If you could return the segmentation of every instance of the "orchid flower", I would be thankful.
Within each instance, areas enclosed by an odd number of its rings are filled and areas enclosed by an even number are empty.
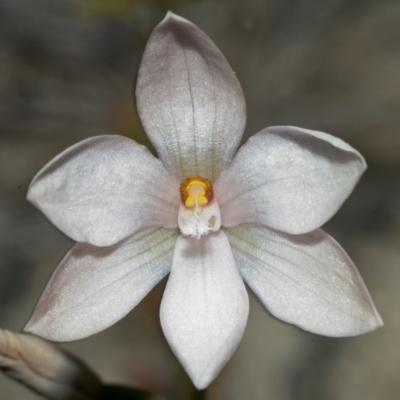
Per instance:
[[[206,388],[230,358],[241,339],[247,322],[249,302],[244,280],[273,315],[310,332],[330,336],[351,336],[366,333],[382,325],[382,321],[358,271],[344,250],[319,227],[332,217],[351,192],[367,166],[360,153],[341,140],[325,133],[288,126],[270,127],[254,135],[237,152],[244,130],[246,117],[244,96],[236,76],[215,44],[194,24],[169,12],[150,36],[140,66],[136,90],[138,111],[144,127],[160,159],[155,158],[146,148],[123,136],[98,136],[80,142],[56,157],[35,176],[29,188],[28,199],[36,206],[62,231],[77,242],[55,270],[25,330],[54,341],[72,341],[100,332],[115,323],[133,309],[153,287],[169,273],[160,311],[162,329],[173,351],[197,387]]]

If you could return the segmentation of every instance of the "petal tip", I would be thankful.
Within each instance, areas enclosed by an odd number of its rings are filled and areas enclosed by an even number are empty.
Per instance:
[[[60,335],[54,334],[55,332],[45,328],[42,323],[41,325],[39,321],[35,321],[33,317],[32,317],[23,329],[23,332],[35,335],[42,338],[50,341],[61,342],[72,341],[69,339],[64,338],[62,334]]]
[[[25,326],[22,331],[26,333],[30,333],[47,339],[48,337],[45,332],[42,331],[38,325],[39,325],[35,319],[33,314],[33,316],[30,319]]]
[[[33,334],[37,336],[44,337],[44,336],[40,330],[41,329],[36,329],[35,324],[36,323],[32,323],[32,319],[30,320],[29,320],[25,327],[24,327],[22,331],[26,333],[28,333]]]
[[[202,376],[198,377],[191,376],[191,379],[193,384],[196,388],[198,390],[203,390],[207,388],[209,386],[213,379],[204,379]]]
[[[372,332],[384,326],[384,323],[380,315],[374,306],[373,305],[374,310],[373,311],[373,316],[372,314],[368,321],[367,322],[366,320],[364,325],[359,327],[359,329],[354,332],[350,332],[346,335],[340,335],[343,336],[355,336],[364,334]]]
[[[365,333],[371,332],[375,330],[384,326],[384,323],[373,301],[371,297],[370,296],[371,314],[372,314],[369,320],[370,322],[369,327],[370,328],[365,330]]]
[[[26,194],[26,199],[31,203],[37,207],[36,194],[35,185],[36,179],[36,175],[32,180],[28,188],[28,190]]]
[[[203,390],[207,388],[216,378],[219,374],[225,364],[217,369],[211,369],[208,363],[204,368],[195,370],[189,367],[185,369],[191,380],[193,384],[197,390]]]
[[[355,336],[364,334],[372,332],[384,326],[384,322],[379,314],[375,308],[373,316],[371,316],[371,317],[368,324],[364,325],[365,327],[364,329],[360,329],[360,330],[354,333],[350,333],[347,335],[342,335],[345,336]]]
[[[166,14],[164,18],[160,23],[160,25],[170,20],[172,21],[176,21],[189,23],[189,21],[182,17],[174,13],[169,10]]]
[[[379,328],[383,327],[384,325],[384,323],[378,311],[375,308],[374,312],[375,310],[375,316],[377,323],[376,329]]]

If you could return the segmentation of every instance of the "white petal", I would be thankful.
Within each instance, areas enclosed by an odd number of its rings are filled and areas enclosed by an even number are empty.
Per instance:
[[[142,300],[147,293],[169,272],[172,260],[173,250],[178,234],[176,230],[159,228],[152,228],[143,231],[114,246],[98,248],[84,243],[77,243],[65,257],[57,268],[44,291],[31,319],[24,330],[48,339],[58,341],[70,341],[84,338],[101,331],[112,325],[123,317]]]
[[[332,217],[352,191],[366,167],[363,157],[349,145],[339,139],[324,133],[292,127],[271,127],[260,132],[251,138],[242,146],[229,169],[222,174],[214,186],[215,192],[221,209],[223,226],[233,226],[250,222],[261,223],[275,229],[294,234],[306,233],[319,227]]]
[[[206,388],[230,358],[242,337],[246,325],[249,305],[247,292],[235,264],[228,240],[223,232],[219,231],[203,237],[199,239],[180,236],[176,244],[171,272],[163,298],[160,313],[163,331],[173,351],[184,367],[198,389]]]
[[[348,256],[336,241],[321,230],[298,236],[279,233],[260,225],[243,225],[226,230],[234,256],[242,276],[268,310],[280,319],[315,333],[330,336],[351,336],[366,333],[382,325],[382,321],[359,273]]]
[[[142,123],[159,156],[168,170],[181,179],[194,175],[199,175],[214,181],[223,169],[227,168],[240,142],[245,125],[245,103],[241,87],[235,75],[222,54],[208,36],[192,23],[169,12],[164,19],[154,30],[147,44],[140,66],[136,91],[138,109]]]
[[[34,178],[29,188],[28,199],[46,215],[59,229],[78,242],[87,242],[97,246],[109,246],[146,227],[160,226],[172,228],[176,227],[179,202],[179,182],[166,171],[160,161],[153,157],[146,148],[125,137],[117,136],[98,136],[83,141],[69,148],[46,165]]]

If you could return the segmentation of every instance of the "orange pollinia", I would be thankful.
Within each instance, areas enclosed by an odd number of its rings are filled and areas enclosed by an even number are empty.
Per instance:
[[[186,178],[180,185],[180,191],[182,203],[188,208],[193,208],[197,206],[204,206],[212,202],[214,195],[212,184],[208,179],[203,178],[199,176],[195,176]]]

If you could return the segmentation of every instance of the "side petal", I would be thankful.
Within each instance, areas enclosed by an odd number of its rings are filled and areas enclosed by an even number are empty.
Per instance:
[[[125,137],[104,135],[87,139],[69,148],[46,165],[34,178],[29,188],[28,199],[37,207],[62,231],[76,241],[89,243],[98,246],[107,246],[112,245],[146,227],[161,226],[171,228],[177,227],[177,218],[179,203],[179,182],[166,171],[161,163],[144,147]]]
[[[139,303],[142,299],[170,270],[174,246],[178,235],[177,231],[163,228],[152,228],[141,232],[116,245],[106,248],[99,248],[83,243],[76,244],[65,257],[55,271],[46,287],[32,316],[24,330],[50,340],[59,341],[71,341],[87,337],[103,330],[112,325],[122,318]]]
[[[171,272],[163,297],[160,313],[163,331],[173,351],[182,364],[197,388],[202,389],[208,386],[227,362],[236,348],[242,337],[247,321],[249,307],[248,296],[243,282],[238,272],[227,237],[223,232],[219,231],[205,236],[200,239],[180,236],[177,241],[174,254]]]
[[[261,223],[271,228],[294,234],[306,233],[318,228],[333,216],[351,192],[366,168],[366,164],[362,156],[350,146],[339,139],[325,133],[292,127],[272,127],[264,130],[250,138],[246,144],[242,146],[228,170],[220,176],[214,187],[222,215],[223,226],[233,226],[249,222]]]
[[[235,75],[223,55],[207,35],[192,23],[169,12],[164,19],[154,30],[146,46],[139,70],[136,91],[138,112],[145,129],[158,154],[168,171],[181,179],[194,175],[199,175],[214,181],[223,170],[227,168],[240,142],[244,130],[246,119],[245,102],[241,87]]]
[[[242,276],[268,310],[277,317],[311,332],[328,336],[353,336],[371,331],[383,325],[365,285],[358,271],[348,256],[335,240],[321,230],[298,236],[279,233],[260,225],[243,225],[226,230],[234,256]]]

